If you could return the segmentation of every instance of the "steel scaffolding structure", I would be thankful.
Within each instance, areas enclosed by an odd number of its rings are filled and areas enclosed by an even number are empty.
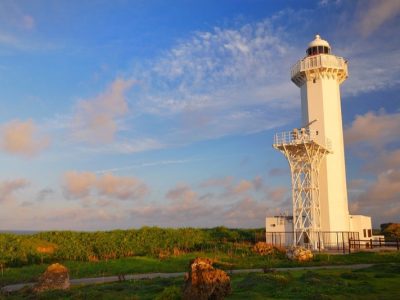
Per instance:
[[[319,249],[323,248],[318,237],[321,231],[321,217],[319,195],[319,175],[320,165],[323,159],[330,151],[331,146],[329,140],[325,140],[323,145],[317,142],[317,138],[318,132],[303,128],[299,130],[297,128],[290,132],[284,132],[275,135],[273,147],[283,153],[287,159],[289,163],[291,171],[293,211],[293,229],[294,233],[293,242],[293,246],[302,245],[308,248],[315,249]]]

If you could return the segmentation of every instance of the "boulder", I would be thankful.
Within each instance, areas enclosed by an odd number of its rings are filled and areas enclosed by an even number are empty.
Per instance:
[[[70,288],[69,274],[68,269],[64,266],[58,263],[56,263],[49,266],[44,273],[40,276],[37,284],[32,288],[36,292],[41,292],[49,290],[60,289],[64,290]]]
[[[206,300],[210,299],[217,300],[222,299],[231,293],[230,279],[226,272],[213,268],[211,259],[203,258],[196,258],[190,262],[190,269],[186,279],[183,295],[183,300]]]
[[[287,252],[287,257],[292,260],[299,261],[299,262],[308,261],[313,259],[313,255],[311,251],[311,250],[305,248],[300,246],[296,246],[298,247],[293,247],[288,249]]]

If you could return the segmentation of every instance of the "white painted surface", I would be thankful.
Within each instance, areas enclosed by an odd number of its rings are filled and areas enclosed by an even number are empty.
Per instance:
[[[372,232],[372,228],[371,217],[367,216],[359,215],[350,215],[350,230],[359,233],[359,238],[360,240],[364,240],[373,238]]]
[[[324,146],[327,138],[331,141],[332,153],[328,154],[321,164],[321,168],[319,176],[321,216],[321,231],[349,231],[349,219],[346,178],[342,121],[340,90],[340,85],[347,77],[347,62],[342,58],[327,54],[320,54],[307,57],[298,62],[292,69],[292,79],[296,85],[300,87],[301,95],[302,119],[302,127],[310,124],[310,129],[318,132],[317,141]]]
[[[283,246],[289,246],[293,244],[293,234],[292,236],[293,228],[293,221],[290,217],[284,216],[276,216],[272,217],[266,217],[266,242],[270,244],[275,244]]]
[[[346,59],[331,54],[330,44],[318,35],[309,45],[307,56],[297,62],[291,69],[291,79],[300,89],[301,101],[302,127],[316,133],[313,139],[331,152],[323,159],[319,175],[319,197],[321,217],[321,231],[326,232],[358,232],[360,239],[373,238],[371,220],[369,216],[350,215],[348,208],[346,175],[340,91],[340,85],[348,78],[348,69]],[[272,222],[276,222],[275,217],[267,217],[266,222],[266,232],[293,231],[293,228],[286,228],[293,223],[288,223],[283,226],[271,227]],[[320,47],[328,47],[329,51],[320,52]],[[336,233],[335,233],[332,239],[338,241]],[[275,144],[277,139],[286,137],[275,136]],[[331,238],[324,242],[330,243]],[[314,51],[316,46],[319,51]],[[366,237],[363,236],[366,231]]]

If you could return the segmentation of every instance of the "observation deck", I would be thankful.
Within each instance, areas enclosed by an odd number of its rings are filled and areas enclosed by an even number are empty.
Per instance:
[[[294,232],[293,243],[294,246],[303,244],[312,249],[316,249],[321,246],[319,240],[319,235],[321,231],[321,212],[319,194],[320,194],[319,181],[319,173],[321,163],[325,156],[331,153],[331,143],[329,139],[324,139],[318,135],[318,131],[307,128],[303,128],[299,129],[295,128],[294,130],[275,134],[274,139],[273,147],[283,153],[288,161],[290,166],[292,181],[293,222],[293,228]],[[320,142],[323,141],[323,146]]]
[[[295,128],[294,130],[277,133],[274,136],[274,140],[273,147],[276,149],[281,150],[285,147],[296,146],[307,143],[310,144],[314,143],[318,145],[328,152],[332,152],[332,147],[331,140],[328,138],[324,139],[324,143],[317,142],[322,140],[318,136],[318,131],[314,130],[311,130],[307,128],[303,128],[299,129]]]
[[[297,62],[291,69],[291,80],[299,87],[304,84],[307,78],[315,78],[315,74],[320,74],[323,72],[327,75],[332,75],[336,76],[340,84],[341,83],[348,78],[348,73],[347,60],[342,57],[337,56],[328,54],[320,54],[308,56]]]

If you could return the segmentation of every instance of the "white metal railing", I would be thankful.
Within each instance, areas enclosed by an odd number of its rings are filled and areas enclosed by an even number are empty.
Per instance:
[[[302,143],[313,142],[311,141],[317,142],[318,131],[316,130],[311,130],[307,128],[303,128],[299,129],[293,129],[295,130],[276,133],[274,136],[274,146],[289,145],[294,145]],[[329,138],[325,138],[323,146],[330,151],[332,148],[331,141]]]
[[[347,74],[347,61],[342,57],[338,57],[333,55],[323,54],[318,54],[320,55],[309,56],[297,62],[291,69],[291,79],[300,72],[305,71],[310,69],[323,67],[326,68],[343,69]]]

